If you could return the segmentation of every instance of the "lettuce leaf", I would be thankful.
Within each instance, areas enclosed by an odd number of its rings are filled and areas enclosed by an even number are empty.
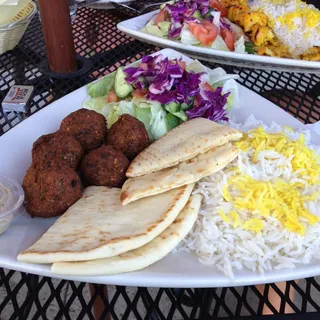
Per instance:
[[[149,107],[147,108],[136,108],[136,118],[142,122],[143,122],[146,129],[147,130],[150,141],[154,141],[155,140],[152,134],[152,128],[151,121],[152,117],[151,108]]]
[[[214,41],[211,46],[211,48],[224,51],[230,51],[227,46],[225,42],[221,36],[219,35],[217,35],[216,39]]]
[[[155,25],[152,19],[145,25],[145,27],[140,30],[145,33],[146,33],[163,38],[163,37],[167,37],[168,35],[170,24],[170,22],[166,22],[166,21],[159,23],[159,26]]]
[[[93,98],[95,98],[107,95],[109,92],[113,87],[114,86],[115,72],[112,73],[106,76],[100,80],[88,84],[88,94]]]
[[[128,114],[134,117],[136,116],[135,107],[135,106],[132,101],[123,100],[119,102],[119,111],[121,115],[124,114]]]
[[[119,105],[117,104],[115,104],[111,110],[110,109],[108,114],[105,114],[105,116],[107,120],[107,126],[109,130],[112,126],[118,119],[120,115]]]
[[[153,105],[151,108],[151,112],[152,116],[151,121],[151,133],[155,140],[157,140],[168,132],[168,128],[166,118],[167,113],[163,108],[161,105]]]
[[[101,97],[93,98],[89,100],[84,102],[83,107],[88,109],[96,111],[100,113],[103,107],[108,104],[106,95]]]
[[[166,118],[167,113],[159,102],[147,100],[139,98],[133,98],[132,100],[136,107],[136,116],[139,120],[143,122],[148,133],[150,141],[153,141],[158,139],[162,136],[167,133],[169,129],[167,125]]]
[[[230,94],[227,101],[227,105],[226,110],[229,111],[233,108],[237,108],[240,106],[239,89],[238,84],[234,79],[230,79],[224,82],[223,89],[222,93],[225,94],[229,92],[230,92]]]
[[[199,44],[200,42],[200,41],[196,39],[189,29],[187,27],[183,27],[182,31],[181,32],[181,43],[188,45],[192,45]]]

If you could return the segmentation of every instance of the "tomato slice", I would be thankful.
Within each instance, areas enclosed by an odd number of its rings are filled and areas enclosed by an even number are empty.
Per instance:
[[[226,28],[222,28],[220,32],[221,36],[225,42],[230,51],[234,51],[235,49],[235,36],[231,31]]]
[[[186,62],[181,60],[182,61],[178,61],[178,64],[179,66],[183,71],[186,70]]]
[[[165,13],[164,9],[161,9],[157,16],[155,20],[155,24],[157,25],[161,22],[165,21]]]
[[[189,22],[189,28],[192,33],[198,41],[199,40],[203,45],[207,46],[211,45],[216,38],[218,34],[219,30],[218,29],[214,24],[209,22],[205,20],[201,23]]]
[[[118,102],[119,100],[119,99],[114,90],[111,90],[108,95],[107,98],[107,102],[109,103],[114,102]]]
[[[197,108],[198,108],[202,100],[202,98],[200,94],[198,94],[195,96],[194,103],[194,107]]]
[[[148,93],[148,90],[146,89],[135,89],[132,94],[133,96],[133,97],[137,98],[141,98],[145,97]]]
[[[203,90],[208,91],[214,92],[214,90],[210,84],[206,82],[205,84],[204,82],[203,89]]]
[[[199,107],[200,103],[204,100],[203,99],[200,93],[196,95],[194,101],[194,106],[195,108]],[[203,84],[202,87],[203,90],[206,91],[214,92],[215,91],[212,87],[208,82],[207,82]]]
[[[140,68],[146,71],[147,69],[148,71],[148,64],[146,63],[142,63],[142,61],[139,65],[139,69]]]
[[[227,10],[222,3],[218,0],[210,0],[210,7],[212,7],[212,8],[221,12],[221,16],[224,17],[228,16],[227,15]]]

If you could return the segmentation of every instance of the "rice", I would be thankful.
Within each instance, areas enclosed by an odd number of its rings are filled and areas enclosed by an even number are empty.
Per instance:
[[[258,162],[254,164],[250,162],[248,152],[241,152],[238,158],[224,170],[198,181],[194,194],[199,193],[203,195],[203,201],[198,219],[187,237],[180,243],[174,252],[186,251],[195,252],[201,263],[215,268],[231,278],[235,277],[235,271],[243,268],[262,273],[267,270],[295,268],[298,263],[307,264],[313,259],[320,259],[320,223],[311,225],[301,219],[301,223],[307,228],[304,236],[291,232],[284,228],[279,220],[271,216],[264,217],[264,226],[261,234],[246,230],[239,226],[235,228],[231,223],[227,223],[219,214],[219,210],[230,211],[232,204],[224,200],[222,187],[234,173],[232,167],[240,167],[242,172],[257,180],[267,181],[276,176],[286,181],[293,181],[299,179],[305,183],[304,195],[320,191],[320,185],[309,185],[304,178],[299,176],[299,172],[295,172],[287,159],[279,153],[270,151],[260,151]],[[245,132],[261,125],[267,132],[279,133],[283,130],[280,125],[274,124],[267,126],[252,116],[242,125],[231,120],[229,125]],[[305,205],[310,212],[316,215],[320,215],[320,204],[319,197],[311,201],[306,201]],[[284,129],[288,137],[293,140],[297,140],[300,134],[304,132],[307,144],[310,139],[310,130],[301,130],[293,132]],[[243,221],[250,219],[251,213],[239,209],[237,213]]]
[[[251,10],[258,10],[263,12],[268,16],[275,34],[284,45],[288,46],[290,53],[296,58],[310,48],[316,46],[320,46],[320,11],[316,9],[313,5],[309,5],[299,0],[255,0],[250,4]]]

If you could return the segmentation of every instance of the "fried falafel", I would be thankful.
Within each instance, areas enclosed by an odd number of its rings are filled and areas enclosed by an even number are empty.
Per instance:
[[[80,170],[86,182],[90,185],[104,186],[121,188],[126,179],[126,171],[130,163],[123,153],[117,150],[111,146],[105,145],[88,153],[84,158],[80,166]]]
[[[92,150],[99,147],[104,143],[106,136],[107,131],[106,120],[104,116],[92,110],[84,109],[80,109],[70,114],[61,121],[60,131],[63,132],[69,133],[80,142],[85,152]]]
[[[57,132],[50,134],[43,135],[34,142],[32,150],[32,161],[42,168],[50,167],[50,163],[53,161],[62,162],[69,166],[73,169],[77,168],[84,154],[84,151],[79,141],[74,138],[71,134],[66,133],[57,131]]]
[[[33,217],[40,217],[47,218],[57,216],[62,214],[82,196],[82,190],[81,181],[77,173],[67,165],[55,162],[50,168],[39,170],[37,168],[34,164],[30,167],[25,177],[22,185],[25,193],[26,211]]]
[[[111,128],[108,133],[106,144],[113,146],[116,149],[122,152],[129,160],[133,160],[139,153],[149,146],[150,143],[147,131],[143,123],[139,120],[128,114],[122,114],[114,125]]]

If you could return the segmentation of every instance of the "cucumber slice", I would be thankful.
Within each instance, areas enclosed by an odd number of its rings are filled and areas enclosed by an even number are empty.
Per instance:
[[[203,18],[201,13],[200,10],[195,10],[195,11],[192,16],[197,19],[202,19]]]
[[[168,35],[169,30],[171,25],[171,23],[167,21],[163,21],[163,22],[158,23],[158,27],[160,30],[164,35]]]
[[[167,127],[169,131],[170,130],[176,127],[180,124],[181,120],[177,117],[170,113],[169,112],[166,116]]]
[[[177,111],[179,112],[175,112],[173,115],[179,118],[183,121],[187,121],[188,119],[188,117],[184,111]]]
[[[164,9],[167,4],[172,5],[176,4],[175,3],[175,1],[170,1],[166,2],[160,5],[160,9]]]
[[[175,102],[171,102],[171,103],[165,105],[165,108],[169,113],[174,114],[176,112],[180,111],[180,104],[179,104]]]
[[[133,90],[133,88],[125,79],[127,76],[123,70],[123,67],[119,67],[116,72],[115,78],[115,82],[114,87],[116,95],[120,98],[124,98],[128,96]]]
[[[213,9],[209,9],[207,13],[205,14],[204,18],[206,19],[212,17],[212,14],[211,14],[214,10]]]
[[[190,110],[188,109],[192,108],[192,104],[182,103],[181,106],[181,110],[183,111]]]

